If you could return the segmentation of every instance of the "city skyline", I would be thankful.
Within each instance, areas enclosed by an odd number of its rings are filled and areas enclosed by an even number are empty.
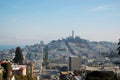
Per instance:
[[[110,41],[117,42],[120,37],[119,35],[120,23],[120,1],[118,0],[69,0],[20,0],[4,0],[6,1],[1,0],[0,3],[0,45],[22,45],[38,43],[41,40],[48,42],[52,40],[60,39],[72,35],[72,30],[74,30],[75,34],[76,35],[81,37],[82,38],[87,39],[91,41]]]

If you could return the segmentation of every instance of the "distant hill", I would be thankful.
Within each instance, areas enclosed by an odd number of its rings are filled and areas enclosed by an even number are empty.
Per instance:
[[[74,37],[74,38],[71,36],[69,36],[69,37],[61,39],[55,40],[53,40],[49,43],[47,44],[54,48],[51,49],[55,49],[54,50],[58,48],[60,48],[61,44],[62,45],[61,43],[65,42],[65,44],[66,44],[68,48],[71,53],[71,54],[79,56],[80,55],[87,55],[89,57],[98,57],[98,58],[102,56],[106,56],[107,53],[107,57],[108,57],[115,54],[117,56],[118,56],[117,53],[117,47],[118,47],[117,43],[110,42],[104,41],[98,41],[100,42],[95,41],[91,41],[84,39],[83,39],[78,36]]]
[[[114,56],[118,56],[117,53],[117,47],[118,47],[117,43],[110,42],[104,41],[98,41],[100,42],[95,41],[91,41],[84,39],[83,39],[78,36],[74,37],[74,38],[71,36],[68,37],[63,39],[53,40],[47,44],[45,45],[48,45],[48,49],[50,52],[50,49],[53,53],[55,53],[53,52],[58,50],[58,53],[64,52],[65,53],[64,51],[68,48],[69,48],[69,50],[71,53],[79,56],[80,55],[86,55],[91,57],[92,56],[96,56],[101,57],[101,53],[104,56],[112,57],[114,54]],[[44,47],[43,43],[41,44],[36,44],[29,46],[29,45],[25,47],[22,47],[22,49],[25,53],[23,54],[32,53],[42,53],[42,48]],[[68,53],[67,55],[71,54],[70,53],[66,51],[66,53]],[[3,52],[6,52],[1,49],[0,51]],[[53,56],[57,55],[55,54],[51,55]],[[62,55],[64,54],[59,54]],[[10,50],[9,48],[8,50]]]
[[[84,39],[83,39],[78,36],[74,37],[76,38],[69,37],[65,39],[67,40],[65,41],[72,42],[79,45],[80,47],[84,47],[88,48],[92,50],[104,52],[106,51],[115,50],[117,49],[117,43],[110,42],[104,41],[98,41],[100,42],[95,41],[91,41]]]
[[[78,36],[77,36],[74,38],[70,36],[71,37],[68,37],[65,39],[69,44],[70,47],[71,45],[75,53],[75,49],[73,48],[78,47],[78,51],[79,50],[81,54],[89,54],[89,56],[92,54],[96,55],[96,54],[100,55],[98,54],[105,53],[109,53],[109,54],[113,53],[117,54],[117,49],[116,51],[117,47],[117,43],[110,42],[104,41],[98,41],[100,42],[95,41],[91,41],[84,39],[83,39]],[[69,43],[74,43],[75,44],[74,47]]]

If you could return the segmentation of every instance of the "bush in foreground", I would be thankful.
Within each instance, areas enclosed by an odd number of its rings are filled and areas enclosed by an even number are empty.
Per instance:
[[[92,72],[88,72],[86,75],[86,80],[117,80],[116,75],[111,71],[94,71]]]

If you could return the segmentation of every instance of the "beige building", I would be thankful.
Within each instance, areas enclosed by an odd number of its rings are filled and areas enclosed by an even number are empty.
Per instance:
[[[0,64],[0,80],[2,80],[2,68]]]
[[[27,75],[29,75],[33,77],[34,77],[34,64],[31,62],[27,64]]]
[[[102,66],[99,65],[97,66],[83,66],[82,65],[81,70],[88,71],[113,71],[114,72],[119,71],[119,67],[118,66],[110,65],[112,66],[107,66],[103,65],[105,66],[101,65]]]
[[[81,66],[81,57],[75,56],[70,56],[69,59],[69,70],[72,71],[76,69],[78,69],[79,70]]]

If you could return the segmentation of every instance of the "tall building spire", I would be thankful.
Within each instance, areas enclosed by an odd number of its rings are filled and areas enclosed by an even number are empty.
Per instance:
[[[74,39],[74,30],[72,30],[72,36]]]

